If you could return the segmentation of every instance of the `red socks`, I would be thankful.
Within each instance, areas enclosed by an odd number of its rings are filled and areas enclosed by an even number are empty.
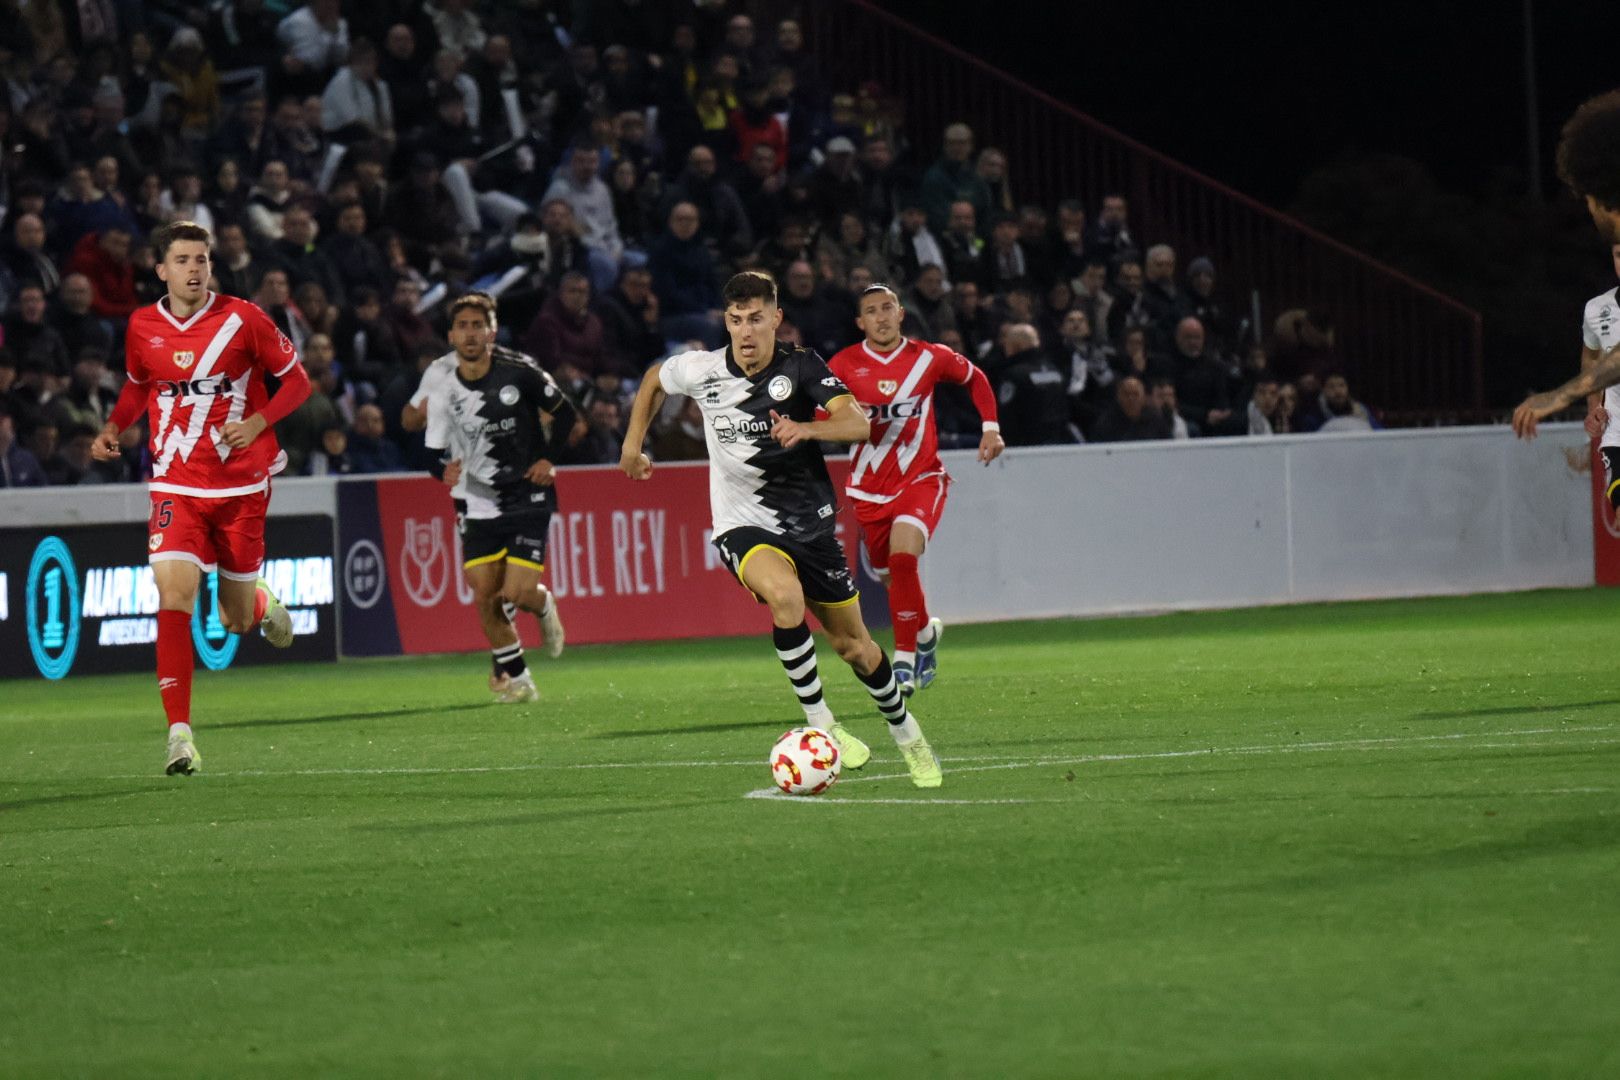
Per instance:
[[[175,610],[160,610],[157,615],[158,630],[157,641],[157,671],[160,694],[169,724],[189,723],[194,654],[191,613]]]
[[[919,556],[907,553],[891,553],[889,557],[889,574],[888,595],[897,652],[914,653],[919,630],[928,624],[928,616],[918,568]]]

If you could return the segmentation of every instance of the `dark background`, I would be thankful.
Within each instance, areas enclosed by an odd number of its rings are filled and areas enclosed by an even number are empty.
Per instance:
[[[1581,0],[1536,0],[1534,12],[1543,204],[1529,198],[1523,6],[1519,2],[1479,5],[1423,0],[1345,4],[1044,3],[1002,0],[993,6],[885,0],[879,5],[1241,192],[1283,209],[1469,303],[1484,314],[1488,395],[1497,406],[1511,403],[1526,388],[1550,384],[1575,368],[1581,306],[1588,297],[1616,282],[1608,257],[1581,209],[1552,175],[1558,128],[1581,100],[1620,84],[1611,37],[1620,24],[1620,8]]]

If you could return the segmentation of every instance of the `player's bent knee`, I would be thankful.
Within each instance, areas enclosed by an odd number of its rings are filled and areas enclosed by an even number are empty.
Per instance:
[[[850,664],[855,664],[863,655],[871,638],[839,634],[841,635],[829,635],[829,642],[841,659]]]

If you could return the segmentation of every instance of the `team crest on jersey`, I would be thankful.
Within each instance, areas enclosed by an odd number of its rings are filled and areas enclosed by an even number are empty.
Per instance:
[[[897,392],[899,385],[897,380],[878,380],[877,387],[879,392],[886,396],[891,396]]]
[[[793,391],[793,383],[786,375],[779,375],[770,380],[767,391],[774,400],[782,401],[790,397]]]
[[[173,363],[182,370],[186,370],[190,368],[195,361],[195,355],[194,351],[177,351],[173,351]]]
[[[518,387],[511,385],[507,385],[500,388],[498,396],[502,404],[509,406],[517,405],[520,395]]]
[[[164,541],[164,535],[161,533],[153,533],[149,538],[149,551],[156,552]]]

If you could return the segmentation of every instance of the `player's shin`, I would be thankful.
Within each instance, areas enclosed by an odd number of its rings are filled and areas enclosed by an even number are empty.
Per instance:
[[[888,723],[890,732],[898,744],[905,745],[921,737],[920,729],[908,711],[901,689],[895,678],[893,669],[887,656],[878,648],[879,662],[870,673],[862,674],[858,668],[854,669],[876,704],[879,712]]]
[[[189,724],[191,692],[194,663],[194,650],[190,612],[164,609],[157,614],[156,666],[160,695],[169,725]]]
[[[888,595],[895,640],[895,663],[914,665],[919,631],[929,623],[921,581],[917,555],[903,552],[891,552],[889,556],[889,570]]]
[[[817,727],[831,722],[832,717],[824,699],[818,672],[814,640],[806,623],[800,622],[797,626],[789,628],[773,627],[773,641],[777,654],[794,689],[808,721]]]

